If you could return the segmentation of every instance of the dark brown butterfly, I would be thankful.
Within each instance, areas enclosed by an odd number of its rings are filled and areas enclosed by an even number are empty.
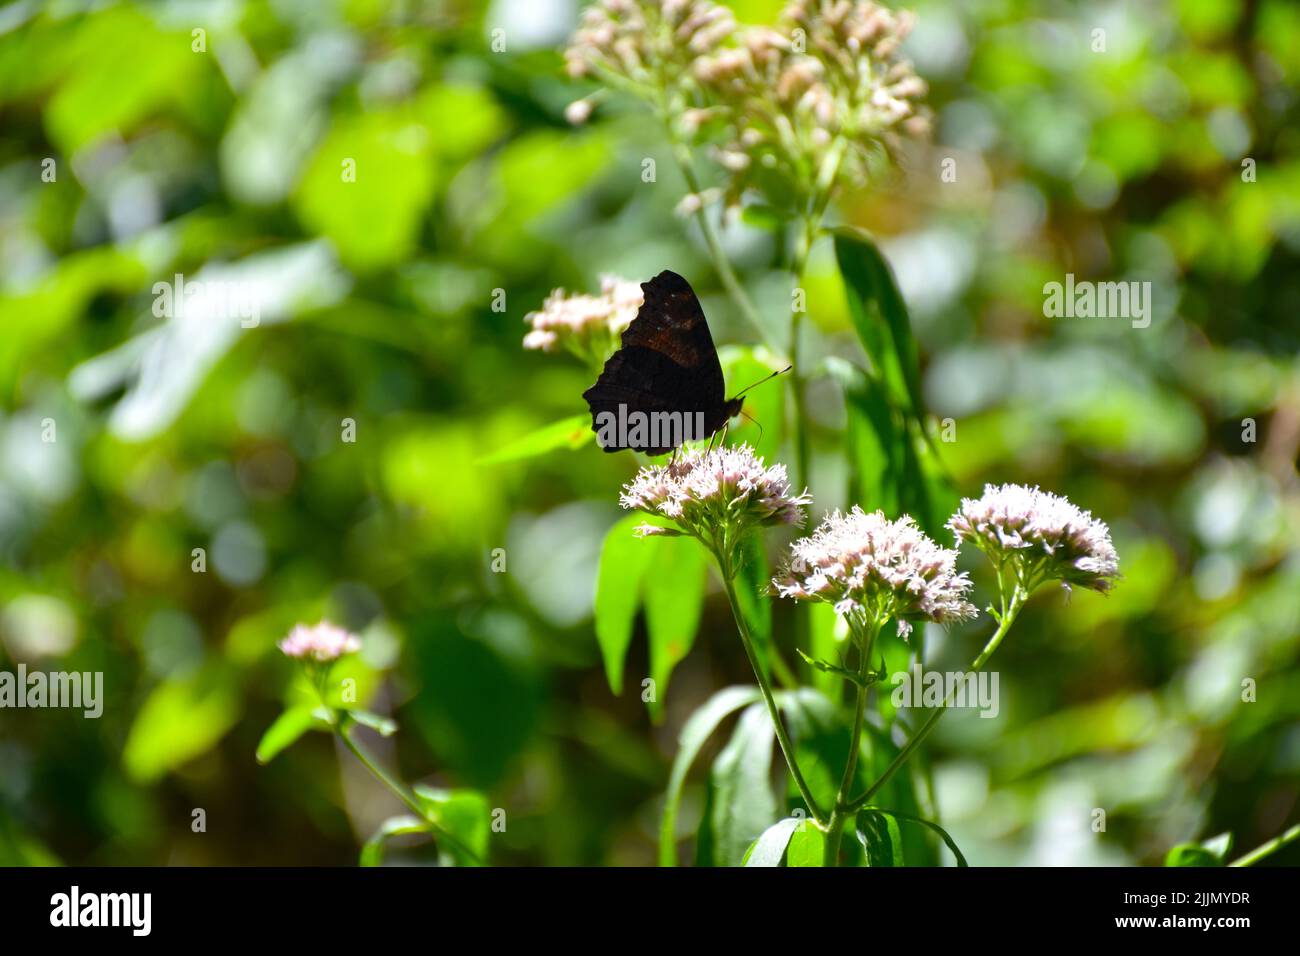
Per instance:
[[[726,400],[721,366],[700,302],[684,277],[666,270],[641,286],[645,299],[636,316],[622,335],[622,346],[607,361],[595,384],[582,393],[591,409],[593,430],[606,453],[632,448],[653,456],[668,453],[684,441],[708,439],[742,411],[741,396]]]

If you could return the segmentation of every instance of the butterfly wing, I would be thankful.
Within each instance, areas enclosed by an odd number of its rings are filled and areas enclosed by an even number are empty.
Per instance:
[[[706,425],[711,431],[725,422],[724,380],[718,356],[700,302],[684,278],[666,270],[641,286],[645,297],[636,317],[622,335],[622,347],[608,360],[596,383],[583,393],[593,416],[593,429],[599,433],[598,420],[601,413],[638,412],[648,414],[656,412],[704,413]],[[653,455],[666,453],[671,447],[639,449]],[[602,446],[606,452],[619,451],[625,446],[611,444]]]

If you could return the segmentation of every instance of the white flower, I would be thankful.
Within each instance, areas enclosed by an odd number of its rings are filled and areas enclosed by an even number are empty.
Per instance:
[[[643,301],[643,294],[638,283],[610,275],[602,275],[600,295],[570,294],[559,288],[545,299],[541,310],[528,313],[524,319],[532,327],[523,340],[524,348],[551,352],[561,347],[566,348],[588,361],[601,364],[614,349],[622,333],[633,321]]]
[[[909,62],[897,56],[898,48],[913,26],[914,18],[907,12],[896,13],[870,0],[791,0],[781,14],[781,29],[748,28],[738,33],[738,45],[727,45],[693,64],[693,71],[714,111],[727,117],[728,142],[714,154],[729,175],[728,201],[735,202],[754,181],[751,173],[756,166],[775,171],[797,189],[817,181],[838,141],[835,163],[848,181],[865,181],[881,147],[896,148],[903,135],[925,135],[929,115],[921,102],[928,89]]]
[[[287,657],[318,662],[330,662],[345,654],[357,651],[360,647],[359,638],[347,631],[327,621],[323,620],[315,626],[296,625],[286,638],[279,642],[278,647]]]
[[[747,444],[704,451],[693,449],[679,453],[677,459],[664,466],[644,466],[633,480],[624,486],[620,506],[670,519],[685,533],[697,537],[711,545],[725,540],[735,544],[741,532],[758,525],[802,524],[802,507],[812,500],[806,493],[793,495],[784,465],[766,466]],[[664,533],[662,529],[648,531],[644,525],[638,531],[641,536]]]
[[[594,108],[594,104],[590,98],[583,98],[570,103],[566,108],[564,114],[567,122],[576,126],[584,124],[590,117]]]
[[[882,512],[866,513],[857,505],[847,515],[836,511],[826,517],[813,534],[792,544],[790,563],[772,583],[779,595],[800,600],[813,600],[833,604],[838,613],[869,623],[895,618],[904,637],[911,630],[908,621],[919,620],[947,623],[975,617],[976,609],[965,599],[971,585],[965,574],[955,573],[956,551],[942,548],[922,532],[910,515],[891,522]]]
[[[1069,585],[1080,585],[1103,593],[1109,590],[1118,574],[1118,558],[1106,525],[1061,496],[1022,485],[1010,484],[1000,486],[986,485],[983,496],[977,500],[963,499],[959,510],[947,523],[959,540],[971,541],[999,565],[1011,560],[1031,586],[1044,580],[1060,580]]]
[[[708,0],[598,0],[584,10],[580,25],[564,54],[568,74],[574,78],[594,75],[608,83],[646,94],[656,88],[665,76],[672,82],[682,83],[689,75],[689,66],[697,57],[713,52],[733,33],[735,26],[731,10]]]

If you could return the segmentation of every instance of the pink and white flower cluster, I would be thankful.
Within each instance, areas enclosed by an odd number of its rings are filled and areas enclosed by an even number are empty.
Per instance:
[[[911,631],[910,622],[919,620],[945,624],[974,617],[977,609],[965,599],[971,585],[965,573],[955,572],[956,551],[942,548],[922,532],[910,515],[891,521],[881,512],[867,513],[857,506],[845,515],[837,511],[827,516],[813,534],[792,544],[790,563],[772,583],[779,596],[832,604],[838,612],[853,621],[868,623],[896,619],[902,636]]]
[[[720,531],[727,530],[734,541],[745,529],[758,525],[802,524],[803,506],[811,502],[809,494],[793,494],[784,464],[768,465],[746,444],[703,451],[696,449],[680,452],[675,460],[664,466],[644,466],[633,480],[625,485],[619,501],[625,509],[642,511],[671,520],[684,532],[711,543]],[[672,534],[671,530],[647,524],[638,529],[639,535]]]
[[[1008,561],[1016,563],[1029,580],[1057,580],[1103,592],[1109,591],[1118,575],[1118,556],[1112,544],[1107,525],[1071,503],[1068,499],[1036,488],[1017,484],[989,485],[979,499],[965,499],[947,525],[960,540],[969,541],[990,556],[996,565]]]
[[[552,352],[560,348],[566,348],[585,360],[603,362],[616,345],[623,331],[631,324],[643,302],[644,296],[639,284],[613,275],[602,275],[599,295],[569,294],[558,288],[545,299],[541,310],[528,313],[525,318],[532,328],[523,339],[524,348]]]
[[[333,661],[344,655],[360,649],[360,639],[346,630],[322,619],[316,626],[296,625],[287,637],[278,643],[278,647],[287,657],[321,663]]]

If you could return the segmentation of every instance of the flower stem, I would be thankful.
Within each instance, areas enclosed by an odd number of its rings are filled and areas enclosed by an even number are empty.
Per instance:
[[[423,819],[426,815],[424,809],[403,784],[378,765],[360,745],[353,740],[346,727],[336,724],[336,732],[341,741],[364,766],[400,800],[409,808]]]
[[[1288,844],[1300,838],[1300,824],[1297,824],[1275,838],[1265,843],[1228,865],[1232,867],[1243,867],[1250,866]]]
[[[724,585],[741,638],[769,713],[783,755],[802,797],[818,824],[824,824],[825,820],[797,763],[794,747],[787,733],[772,691],[770,682],[759,660],[749,628],[739,603],[733,580],[734,576],[729,562],[719,553],[717,557]]]
[[[844,140],[837,138],[826,156],[819,173],[817,182],[801,221],[801,234],[797,239],[792,271],[796,288],[803,286],[809,257],[831,197],[845,149]],[[810,485],[811,449],[804,391],[805,375],[800,362],[803,316],[806,309],[792,312],[790,338],[791,386],[796,422],[796,455],[799,482],[806,486]]]
[[[476,865],[482,865],[483,861],[474,850],[431,818],[427,810],[405,786],[374,761],[361,745],[356,742],[348,731],[346,711],[332,721],[335,733],[347,748],[377,780],[383,784],[403,803],[428,825],[435,838],[453,845]]]
[[[884,622],[873,622],[867,634],[867,638],[860,650],[858,676],[862,679],[855,686],[854,705],[855,709],[854,722],[850,738],[850,747],[842,777],[832,810],[824,845],[823,866],[833,867],[838,865],[842,831],[852,812],[846,805],[856,770],[864,725],[867,693],[868,689],[867,674],[870,668],[871,656],[875,641]]]
[[[852,813],[871,800],[914,753],[949,707],[956,693],[956,686],[950,689],[941,706],[932,710],[924,722],[881,775],[863,794],[849,802],[847,809]],[[1017,586],[1001,615],[999,626],[980,653],[967,670],[972,673],[978,672],[995,651],[1009,630],[1028,596],[1028,592],[1024,588]]]
[[[734,271],[724,250],[718,233],[708,216],[706,207],[701,203],[694,213],[709,252],[711,261],[724,287],[743,315],[763,340],[767,339],[766,332],[756,309]],[[690,192],[699,197],[702,192],[700,180],[695,170],[689,147],[677,135],[670,119],[665,116],[663,121],[669,137],[674,157]]]

